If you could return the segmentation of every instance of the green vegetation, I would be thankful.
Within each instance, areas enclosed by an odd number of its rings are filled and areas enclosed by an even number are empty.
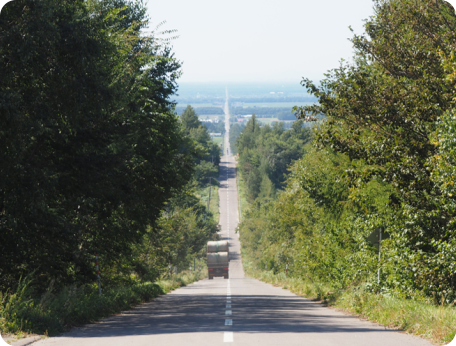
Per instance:
[[[230,148],[233,155],[237,154],[238,153],[237,144],[236,146],[237,140],[243,129],[243,126],[240,124],[236,123],[231,125],[229,133],[229,138]]]
[[[223,136],[222,136],[218,137],[212,137],[212,141],[217,144],[221,149],[223,144],[224,138]]]
[[[199,191],[206,188],[210,176],[217,176],[221,149],[212,140],[191,107],[179,118],[175,113],[175,104],[170,100],[177,88],[176,81],[180,74],[180,63],[174,58],[165,36],[173,31],[153,32],[147,37],[142,29],[147,27],[146,9],[141,1],[113,0],[71,1],[67,2],[19,0],[5,5],[0,16],[1,97],[0,114],[2,125],[0,134],[0,231],[2,238],[0,245],[0,327],[2,332],[57,332],[68,326],[93,320],[148,299],[167,290],[152,284],[168,273],[168,263],[182,271],[197,258],[203,258],[207,240],[217,237],[217,220],[198,196]],[[96,296],[96,254],[100,265],[102,297]]]
[[[302,156],[304,144],[311,139],[310,130],[303,127],[303,121],[295,121],[292,129],[288,131],[284,130],[282,123],[277,123],[272,126],[266,125],[261,128],[254,114],[236,140],[236,148],[240,154],[239,161],[239,169],[245,181],[247,194],[249,202],[253,203],[257,197],[261,195],[262,201],[274,199],[277,188],[281,190],[289,164]]]
[[[333,306],[356,315],[392,328],[402,329],[410,333],[430,339],[437,343],[447,343],[453,340],[455,336],[454,326],[456,325],[456,312],[454,308],[442,305],[423,304],[414,300],[402,299],[389,295],[381,295],[373,293],[361,286],[349,287],[345,290],[334,291],[329,284],[312,281],[307,278],[286,277],[283,272],[275,274],[271,271],[265,271],[253,270],[247,261],[244,265],[247,275],[277,286],[281,286],[296,294],[320,301],[326,305]]]
[[[248,124],[237,140],[240,170],[245,182],[245,190],[250,207],[243,211],[243,220],[239,226],[245,259],[257,275],[266,268],[273,276],[283,273],[289,260],[289,279],[314,283],[332,296],[336,304],[366,315],[379,322],[404,328],[412,332],[426,335],[438,342],[450,341],[456,329],[455,308],[456,229],[455,152],[456,136],[454,94],[456,78],[456,60],[455,56],[456,18],[452,9],[443,1],[419,3],[411,0],[376,1],[375,15],[366,22],[366,34],[352,38],[356,54],[351,64],[342,63],[340,68],[330,71],[318,87],[306,78],[302,84],[319,99],[315,105],[295,108],[295,112],[302,120],[315,121],[313,141],[295,153],[300,155],[290,167],[284,191],[271,176],[272,169],[263,163],[273,150],[263,150],[257,155],[258,141],[251,141],[252,132],[261,133],[262,128]],[[390,236],[381,243],[381,255],[367,237],[380,229]],[[406,307],[414,308],[417,313],[400,311]],[[316,290],[308,294],[322,298]]]
[[[196,271],[188,271],[154,282],[142,282],[127,286],[103,289],[103,293],[100,297],[96,285],[72,286],[67,287],[63,290],[55,291],[54,282],[42,296],[37,298],[33,291],[33,287],[28,277],[19,282],[15,292],[1,297],[2,307],[0,314],[0,331],[4,332],[15,333],[19,332],[55,335],[68,330],[72,327],[100,320],[110,315],[119,313],[141,303],[146,302],[160,295],[165,294],[175,289],[201,279],[207,275],[207,270],[204,263],[198,263],[201,267],[197,266]]]
[[[36,275],[35,283],[44,289],[52,279],[59,286],[93,282],[95,278],[94,255],[99,255],[105,268],[117,268],[130,262],[133,247],[160,216],[165,203],[191,179],[193,162],[191,143],[183,135],[178,120],[173,114],[174,105],[169,99],[175,90],[180,66],[166,45],[161,45],[154,36],[145,37],[139,31],[146,26],[145,10],[140,4],[123,1],[80,1],[66,2],[22,0],[6,4],[0,19],[2,38],[0,45],[1,71],[0,89],[2,94],[1,111],[0,154],[2,165],[0,172],[0,230],[2,237],[0,248],[0,290],[12,288],[22,276],[34,271]]]
[[[220,212],[219,207],[219,199],[218,195],[219,187],[219,182],[217,178],[210,179],[210,184],[208,184],[204,187],[200,189],[198,194],[201,200],[207,205],[208,201],[210,202],[209,207],[209,211],[218,225],[219,221],[219,216]],[[208,199],[210,194],[210,200]]]

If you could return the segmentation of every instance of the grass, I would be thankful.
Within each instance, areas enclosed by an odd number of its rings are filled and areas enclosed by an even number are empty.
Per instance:
[[[391,328],[404,330],[408,333],[423,337],[438,345],[442,345],[452,341],[455,337],[456,327],[456,310],[454,306],[443,305],[438,306],[419,301],[408,299],[402,299],[389,295],[376,294],[368,291],[362,285],[335,292],[326,284],[298,278],[286,278],[284,273],[274,274],[269,271],[261,271],[253,269],[248,260],[248,256],[243,255],[244,271],[249,275],[262,281],[287,289],[296,294],[310,298],[359,316]]]
[[[134,306],[149,301],[157,296],[165,294],[175,289],[201,279],[207,275],[206,267],[194,272],[183,272],[172,277],[154,282],[137,283],[120,287],[104,289],[100,297],[96,285],[78,287],[74,286],[66,287],[55,294],[51,286],[47,292],[38,298],[34,297],[33,287],[28,278],[21,281],[15,293],[0,294],[0,326],[1,334],[13,334],[18,336],[30,333],[44,335],[56,335],[73,327],[97,321],[117,313],[130,309]]]
[[[220,146],[224,145],[223,144],[223,138],[225,137],[221,136],[219,137],[211,137],[212,141],[216,143]]]
[[[237,207],[241,209],[239,211],[240,221],[243,219],[242,215],[244,215],[244,214],[247,209],[249,205],[246,198],[244,191],[244,181],[242,178],[238,168],[237,169],[237,176],[238,192],[240,196],[240,198],[238,197],[240,200],[240,204],[239,202]]]
[[[220,216],[219,201],[219,188],[218,184],[213,184],[211,192],[211,197],[209,210],[211,211],[214,216],[214,217],[217,222],[218,225]]]
[[[211,179],[212,184],[211,189],[211,196],[209,208],[210,212],[214,215],[214,217],[218,224],[220,211],[219,210],[219,193],[218,195],[219,187],[219,183],[218,179],[214,178]],[[207,205],[209,194],[209,182],[206,186],[199,189],[198,194],[204,205],[208,206]]]

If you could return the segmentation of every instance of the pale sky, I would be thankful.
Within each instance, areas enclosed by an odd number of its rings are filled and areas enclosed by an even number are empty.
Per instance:
[[[147,4],[152,29],[162,21],[166,21],[164,29],[177,29],[179,37],[172,44],[176,58],[183,62],[181,82],[284,82],[299,83],[303,76],[316,80],[321,79],[327,70],[338,67],[341,58],[348,60],[353,56],[352,44],[347,39],[351,37],[350,26],[358,33],[363,33],[363,20],[373,15],[373,2],[369,0],[331,0],[321,1],[301,0],[233,0],[220,2],[216,0],[149,0]]]

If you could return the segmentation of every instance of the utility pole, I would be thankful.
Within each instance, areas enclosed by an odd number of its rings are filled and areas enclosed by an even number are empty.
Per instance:
[[[377,280],[378,284],[380,284],[381,278],[381,242],[385,239],[389,238],[390,237],[389,233],[383,230],[383,227],[377,227],[372,233],[371,232],[367,238],[367,240],[370,242],[376,247],[378,246],[378,275]]]

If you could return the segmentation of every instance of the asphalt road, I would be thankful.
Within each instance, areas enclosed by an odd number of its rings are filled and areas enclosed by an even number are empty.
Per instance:
[[[432,346],[428,341],[398,331],[388,330],[383,327],[339,312],[307,299],[294,295],[288,291],[244,276],[240,254],[240,245],[238,236],[235,232],[238,220],[235,161],[231,155],[223,155],[220,173],[221,187],[219,191],[221,213],[220,217],[222,238],[229,239],[231,256],[230,269],[230,279],[216,278],[209,280],[205,279],[144,304],[132,310],[91,325],[76,329],[64,335],[39,341],[34,345],[73,346],[105,346],[129,345],[142,346],[219,345],[227,343],[252,346],[257,345],[367,346]],[[225,153],[229,146],[225,142]]]

